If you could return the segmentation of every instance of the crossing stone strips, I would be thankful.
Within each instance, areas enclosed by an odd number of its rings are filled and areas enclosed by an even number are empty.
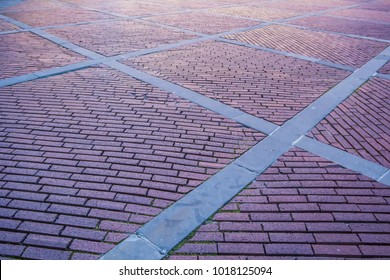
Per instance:
[[[383,0],[188,0],[146,0],[8,0],[0,3],[0,259],[66,260],[215,259],[220,260],[285,259],[390,259],[390,209],[389,98],[390,74],[389,1]]]

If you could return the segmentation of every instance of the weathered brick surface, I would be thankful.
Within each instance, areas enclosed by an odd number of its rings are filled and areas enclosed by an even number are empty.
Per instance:
[[[241,109],[249,113],[280,124],[292,117],[343,78],[347,76],[347,72],[326,67],[299,60],[261,51],[219,42],[208,42],[129,60],[126,63],[165,79],[171,81],[237,108]]]
[[[303,12],[282,9],[272,8],[261,6],[236,6],[238,7],[217,8],[208,10],[210,13],[217,14],[248,18],[253,19],[265,21],[271,21],[278,20],[291,17],[296,16]]]
[[[0,46],[0,60],[2,65],[0,69],[0,79],[9,78],[15,76],[37,71],[48,68],[61,66],[82,61],[83,57],[62,47],[56,45],[46,40],[28,32],[21,33],[1,35]],[[15,131],[17,131],[17,127],[15,127]]]
[[[390,38],[390,31],[387,24],[383,24],[379,23],[343,18],[339,18],[328,16],[317,16],[315,17],[310,17],[292,21],[289,23],[296,25],[325,30],[343,33],[348,34],[358,35],[375,38],[389,40]]]
[[[1,19],[0,20],[0,32],[11,31],[17,30],[20,29],[16,26],[5,21]]]
[[[193,13],[170,14],[172,15],[159,16],[148,18],[150,20],[168,25],[203,33],[209,34],[218,33],[235,29],[243,27],[247,27],[259,24],[258,22],[246,19],[234,18],[228,17],[221,15],[214,15],[203,12],[192,12]]]
[[[4,15],[22,22],[35,27],[49,26],[65,24],[74,23],[93,21],[100,20],[108,19],[112,19],[115,17],[105,14],[76,8],[64,7],[62,8],[45,9],[33,10],[22,11],[8,12],[4,13]],[[73,16],[68,16],[71,14]]]
[[[181,40],[193,38],[195,36],[177,31],[173,31],[169,29],[155,26],[151,24],[122,20],[113,23],[109,22],[96,23],[55,29],[48,31],[53,34],[66,39],[76,44],[104,55],[108,56],[120,54],[142,49],[156,47],[163,44],[173,43]]]
[[[390,228],[388,222],[377,219],[370,206],[377,209],[382,214],[389,214],[388,187],[363,176],[338,166],[326,160],[297,148],[293,148],[276,161],[273,165],[215,215],[210,221],[200,227],[195,234],[180,248],[171,254],[170,259],[178,259],[183,256],[214,259],[243,258],[243,259],[276,257],[299,258],[303,257],[348,258],[390,257],[389,244]],[[334,201],[338,201],[339,209],[321,207],[325,205],[334,205]],[[287,176],[270,179],[272,174],[283,174]],[[311,200],[312,196],[328,198]],[[274,208],[264,208],[265,204]],[[327,181],[334,184],[327,185]]]
[[[357,155],[390,168],[389,137],[389,121],[388,117],[390,104],[389,93],[390,81],[382,79],[374,78],[365,84],[339,106],[309,133],[320,141]]]
[[[369,20],[381,22],[385,22],[390,23],[390,11],[388,10],[373,10],[365,9],[353,8],[351,9],[347,9],[333,12],[329,13],[329,15],[340,16],[348,18],[352,18],[359,19]]]
[[[333,35],[318,31],[313,31],[305,30],[293,27],[272,25],[262,28],[226,36],[227,38],[252,44],[299,54],[322,59],[333,62],[356,67],[362,66],[366,62],[386,48],[388,44],[379,42],[375,42],[361,39],[347,37],[339,35]]]
[[[2,142],[10,147],[2,151],[14,162],[1,170],[3,184],[0,194],[4,198],[1,242],[19,244],[20,247],[10,247],[1,255],[11,257],[16,255],[23,258],[79,258],[71,256],[73,251],[100,254],[104,253],[174,202],[263,138],[262,134],[246,128],[182,99],[105,67],[98,67],[1,88],[1,120],[0,128],[4,133]],[[16,233],[12,240],[6,233],[11,230]],[[28,246],[21,256],[22,245]],[[217,148],[223,149],[223,154]]]

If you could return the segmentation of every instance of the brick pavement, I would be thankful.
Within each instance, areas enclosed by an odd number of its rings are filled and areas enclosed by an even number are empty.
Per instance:
[[[27,0],[0,7],[0,259],[96,259],[111,255],[124,239],[145,237],[127,249],[127,256],[153,258],[186,259],[223,259],[390,258],[389,101],[389,73],[388,2],[381,0],[262,1],[240,0],[168,0],[117,0],[108,2],[101,0]],[[168,248],[167,254],[148,253],[143,240],[148,240],[160,248]],[[310,145],[301,145],[302,139],[310,140]],[[157,224],[162,231],[150,232]],[[319,102],[323,97],[332,104]]]

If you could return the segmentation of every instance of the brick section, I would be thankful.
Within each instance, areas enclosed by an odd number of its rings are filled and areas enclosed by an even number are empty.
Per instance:
[[[116,0],[114,6],[112,2],[102,1],[98,1],[88,0],[90,1],[83,0],[80,4],[80,1],[76,0],[67,0],[66,2],[70,3],[78,7],[86,7],[91,9],[95,9],[107,12],[115,13],[126,16],[142,16],[161,13],[170,12],[177,10],[179,11],[181,9],[178,7],[176,8],[172,6],[164,5],[157,5],[150,3],[143,3],[142,1],[136,2],[132,2],[124,0]]]
[[[203,33],[210,34],[218,33],[244,27],[247,27],[259,24],[257,21],[228,17],[221,15],[215,15],[203,12],[193,12],[189,13],[184,13],[167,15],[148,18],[150,20],[164,24],[181,28]]]
[[[20,33],[1,35],[0,46],[0,60],[2,64],[0,71],[0,79],[10,78],[11,77],[54,67],[62,66],[82,61],[83,57],[64,48],[54,44],[31,33],[27,32]]]
[[[386,0],[379,0],[372,3],[368,3],[364,5],[359,6],[359,8],[362,8],[370,10],[379,11],[389,11],[390,9],[390,3]]]
[[[281,124],[292,117],[321,95],[347,76],[347,72],[318,65],[308,62],[248,48],[219,42],[208,42],[129,60],[125,63],[185,87],[262,118]]]
[[[322,158],[294,147],[279,159],[250,185],[240,193],[206,223],[199,227],[195,234],[178,249],[170,253],[170,260],[188,256],[200,259],[247,259],[286,258],[290,259],[303,258],[325,258],[329,259],[354,258],[390,257],[390,228],[388,222],[379,220],[374,216],[373,210],[388,215],[390,211],[388,187],[356,173],[338,166]]]
[[[259,7],[255,6],[235,6],[237,7],[217,8],[209,10],[210,13],[217,14],[241,17],[259,20],[266,21],[271,21],[278,20],[291,17],[296,16],[302,13],[297,11],[278,9],[260,6]]]
[[[292,21],[288,22],[295,25],[296,25],[319,29],[324,30],[337,32],[349,34],[358,35],[375,38],[389,40],[390,38],[390,31],[388,27],[388,24],[384,24],[351,19],[331,17],[329,16],[317,16],[315,17],[310,17]]]
[[[18,256],[28,258],[68,259],[73,251],[78,251],[86,259],[104,253],[174,202],[190,191],[262,139],[263,135],[173,95],[143,83],[107,67],[96,67],[6,87],[0,89],[0,96],[2,145],[10,147],[2,150],[8,161],[7,166],[0,171],[1,195],[4,200],[1,212],[0,231],[0,243],[12,243],[21,247],[6,246],[1,256]],[[16,236],[10,237],[7,231],[13,231]],[[22,255],[22,246],[29,246]]]
[[[378,72],[383,74],[387,74],[390,75],[390,62],[387,62]]]
[[[16,26],[5,21],[1,19],[0,20],[0,32],[11,31],[19,30],[20,29]]]
[[[113,19],[115,17],[105,14],[96,12],[83,9],[74,8],[66,7],[60,8],[44,9],[34,10],[30,10],[14,12],[7,12],[3,14],[17,20],[21,22],[25,23],[31,26],[38,27],[58,25],[92,21],[109,19]],[[73,16],[68,16],[71,14]]]
[[[338,148],[360,156],[368,160],[376,162],[390,168],[389,137],[389,129],[390,124],[388,119],[390,102],[389,93],[390,81],[382,79],[373,78],[356,91],[356,92],[341,104],[329,115],[310,132],[309,136],[313,136],[320,141]]]
[[[352,8],[354,9],[347,9],[329,13],[329,15],[340,16],[350,18],[351,18],[376,21],[390,23],[390,12],[385,10],[372,10],[356,8]]]
[[[50,33],[66,39],[78,45],[104,55],[109,56],[125,53],[137,50],[156,47],[163,44],[173,43],[181,40],[193,38],[195,36],[180,32],[171,30],[166,28],[158,27],[150,24],[121,20],[114,23],[108,22],[96,23],[77,26],[73,26],[49,30]]]
[[[346,65],[357,67],[361,66],[380,52],[387,47],[387,43],[375,42],[361,39],[351,38],[339,35],[333,35],[322,32],[305,30],[293,27],[283,26],[277,26],[273,25],[262,28],[240,33],[225,36],[226,38],[266,47],[308,56]]]

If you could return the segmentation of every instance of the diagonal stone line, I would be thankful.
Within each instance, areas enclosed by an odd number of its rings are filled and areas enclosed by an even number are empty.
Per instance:
[[[375,73],[373,76],[385,79],[390,80],[390,74]]]
[[[115,259],[161,259],[187,236],[204,222],[271,165],[294,145],[300,146],[323,154],[322,146],[316,142],[313,149],[312,143],[304,135],[364,83],[379,69],[387,62],[390,51],[390,46],[380,54],[368,62],[293,118],[275,130],[267,137],[219,172],[161,213],[120,244],[101,257],[102,260]],[[145,73],[135,71],[131,68],[123,68],[119,62],[106,64],[120,71],[126,71],[130,75],[138,75],[134,78],[144,78],[147,83],[158,83],[160,79],[156,80],[149,76],[139,77]],[[389,171],[376,166],[378,172],[385,172],[380,178],[382,182],[386,183],[389,177]],[[366,166],[364,172],[377,177],[377,173],[371,173],[372,165],[368,166],[367,161],[363,161]],[[157,247],[148,256],[143,252],[150,251],[150,245],[146,246],[146,240]],[[345,163],[343,159],[335,158],[340,162]],[[347,165],[356,168],[350,164]]]

